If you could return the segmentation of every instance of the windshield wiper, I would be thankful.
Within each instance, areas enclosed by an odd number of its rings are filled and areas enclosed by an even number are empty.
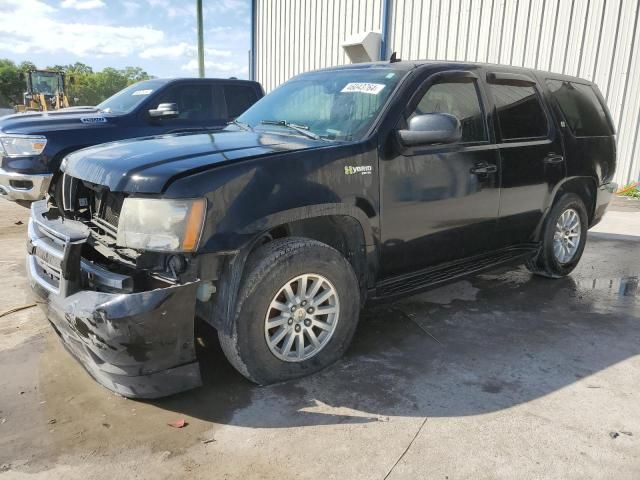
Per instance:
[[[323,138],[321,136],[316,134],[311,131],[308,126],[294,123],[288,122],[284,120],[261,120],[260,124],[271,125],[276,125],[285,127],[294,130],[299,133],[309,138],[316,140],[320,140]]]
[[[231,125],[235,125],[246,131],[253,131],[253,128],[248,124],[237,120],[233,120],[229,122],[226,124]]]

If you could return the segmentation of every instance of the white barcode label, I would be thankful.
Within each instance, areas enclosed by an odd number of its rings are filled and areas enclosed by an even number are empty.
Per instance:
[[[385,84],[367,83],[348,83],[340,92],[347,93],[353,93],[355,92],[372,94],[377,95],[385,88]]]

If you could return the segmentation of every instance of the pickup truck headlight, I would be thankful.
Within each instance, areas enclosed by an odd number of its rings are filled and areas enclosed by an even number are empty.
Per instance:
[[[0,151],[4,156],[11,157],[23,157],[40,155],[43,151],[47,143],[47,139],[43,136],[27,135],[22,135],[0,134]]]
[[[206,200],[202,198],[198,199],[169,199],[125,198],[120,215],[117,236],[117,246],[154,251],[181,252],[191,252],[197,249],[204,223],[206,208]]]

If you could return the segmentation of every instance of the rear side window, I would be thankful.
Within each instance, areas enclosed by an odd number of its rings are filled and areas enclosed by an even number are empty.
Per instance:
[[[547,119],[536,90],[533,86],[525,85],[499,84],[488,84],[493,96],[497,112],[500,129],[503,140],[525,139],[546,137],[548,133]]]
[[[481,107],[475,81],[471,79],[463,79],[459,81],[446,80],[432,85],[419,102],[415,110],[409,118],[408,121],[415,115],[420,115],[430,113],[448,113],[458,118],[462,127],[462,143],[487,140],[483,111]]]
[[[228,117],[234,119],[240,115],[257,101],[257,94],[254,88],[250,86],[236,85],[224,85],[224,91],[227,104]]]
[[[605,111],[602,105],[591,86],[568,81],[554,80],[549,79],[546,82],[553,96],[557,101],[559,106],[568,125],[574,135],[579,137],[598,136],[609,136],[613,134]]]

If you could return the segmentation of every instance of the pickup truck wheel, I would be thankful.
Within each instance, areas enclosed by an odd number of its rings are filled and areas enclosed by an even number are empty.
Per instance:
[[[576,194],[564,194],[552,208],[546,221],[543,232],[541,249],[536,256],[527,262],[527,268],[533,273],[551,278],[560,278],[569,274],[577,265],[582,255],[586,243],[588,223],[587,213],[583,202]]]
[[[358,281],[350,264],[338,251],[318,241],[302,238],[288,238],[272,241],[258,248],[248,259],[236,306],[236,315],[231,334],[219,331],[220,343],[227,358],[247,379],[262,385],[283,381],[313,373],[326,367],[340,358],[349,346],[356,328],[359,315],[360,301]]]

